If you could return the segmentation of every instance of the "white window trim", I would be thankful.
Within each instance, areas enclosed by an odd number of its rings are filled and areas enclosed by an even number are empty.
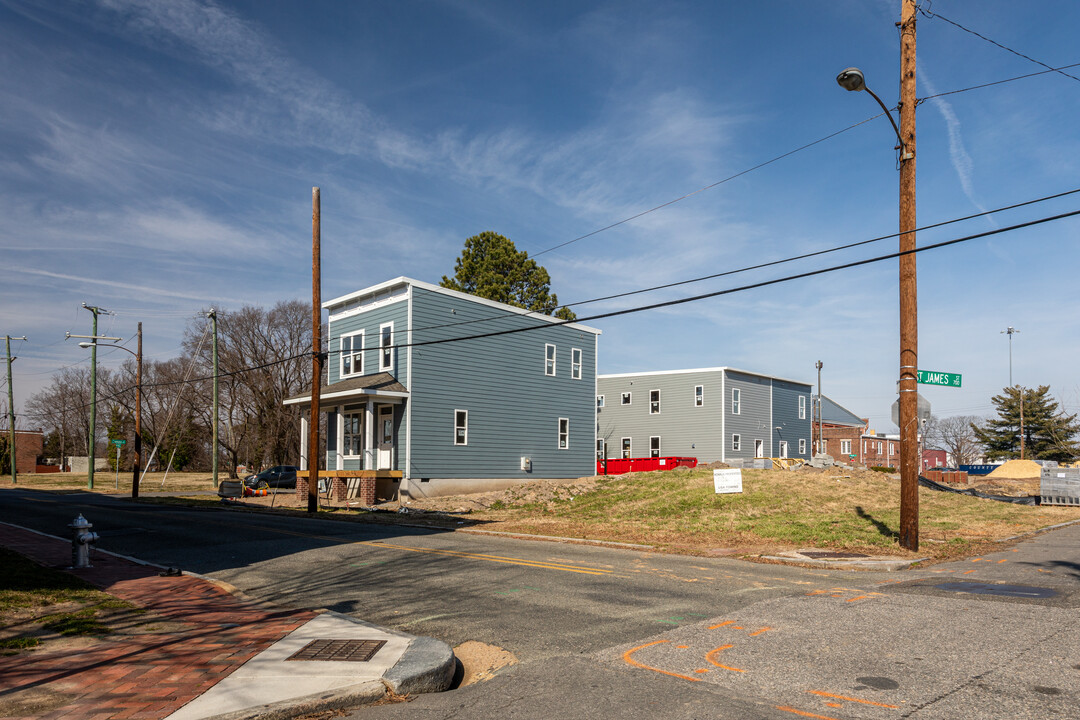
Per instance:
[[[732,388],[732,399],[731,403],[732,407],[731,409],[733,415],[741,415],[741,388]]]
[[[765,452],[764,443],[763,439],[754,439],[754,458],[756,459],[765,458]],[[759,446],[761,454],[758,454],[759,450],[758,451]]]
[[[570,443],[569,418],[558,418],[557,445],[557,449],[562,450],[568,450],[570,447]],[[563,428],[565,422],[565,445],[562,444],[563,436]]]
[[[469,432],[468,427],[468,410],[455,409],[453,419],[454,426],[453,443],[456,446],[468,446],[468,436]],[[457,421],[459,413],[464,413],[465,416],[464,431],[465,429],[464,442],[458,442],[458,426]]]
[[[799,455],[806,455],[806,440],[806,438],[799,439]]]
[[[732,436],[732,452],[741,452],[741,434],[735,432]]]
[[[697,385],[694,387],[693,404],[694,407],[702,407],[704,404],[704,385]]]
[[[394,322],[380,324],[379,329],[379,365],[380,371],[388,371],[393,370],[396,352],[394,348]],[[390,330],[390,338],[388,347],[383,345],[383,330],[388,327]],[[386,360],[386,354],[389,354],[389,360]]]
[[[343,421],[341,426],[342,434],[342,458],[351,459],[363,458],[364,452],[364,448],[365,430],[364,426],[365,418],[365,411],[362,409],[344,410],[339,411]],[[345,442],[345,428],[348,423],[348,418],[355,416],[360,418],[359,429],[359,433],[361,449],[359,454],[348,454],[348,446]]]
[[[806,396],[799,395],[798,406],[798,415],[799,419],[806,419]]]
[[[840,450],[841,454],[851,454],[851,440],[840,440]],[[844,449],[846,444],[846,450]]]
[[[605,395],[601,394],[596,396],[597,398],[597,409],[602,409],[605,405]]]
[[[654,389],[649,391],[649,415],[657,414],[661,414],[661,389]],[[657,394],[655,402],[656,406],[655,411],[653,408],[653,393]]]
[[[356,332],[341,335],[339,338],[339,377],[342,378],[361,376],[364,374],[365,330],[361,330]],[[355,347],[355,339],[353,342],[354,348],[348,353],[344,352],[344,340],[347,338],[355,338],[360,337],[360,347],[358,351]],[[347,353],[352,359],[353,372],[349,373],[344,372],[344,362]],[[355,369],[359,366],[359,370]]]
[[[650,436],[650,446],[649,450],[650,454],[650,457],[661,457],[662,453],[662,445],[661,436]],[[656,445],[655,451],[657,455],[653,455],[654,450],[653,447],[653,441],[656,441],[655,445]]]
[[[632,449],[632,437],[622,437],[620,440],[620,448],[619,446],[620,459],[625,459],[632,458],[633,454]],[[623,457],[624,447],[626,453],[625,458]]]
[[[779,441],[779,458],[788,458],[788,442],[783,440]]]
[[[632,391],[629,391],[621,393],[621,405],[628,406],[632,405]]]
[[[571,378],[577,380],[582,379],[582,362],[583,354],[581,348],[572,348],[572,371]]]
[[[545,344],[545,350],[544,371],[546,376],[556,376],[557,372],[557,346],[554,344]],[[549,360],[549,354],[548,349],[551,348],[550,367],[550,373],[548,364]]]

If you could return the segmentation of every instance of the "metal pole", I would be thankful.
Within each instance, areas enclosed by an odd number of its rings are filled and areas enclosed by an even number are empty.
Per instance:
[[[17,484],[17,468],[16,464],[17,458],[15,429],[16,419],[14,409],[12,377],[12,364],[13,360],[11,356],[10,341],[14,339],[26,341],[26,337],[14,338],[5,335],[6,345],[7,367],[8,401],[9,411],[9,451],[11,479],[13,484]]]
[[[903,0],[901,23],[900,131],[901,141],[899,200],[900,257],[899,262],[900,328],[900,397],[899,401],[901,494],[900,507],[900,546],[911,551],[917,551],[919,546],[918,487],[918,437],[917,398],[918,340],[916,259],[916,103],[916,0]]]
[[[218,463],[219,459],[218,445],[219,441],[219,374],[218,337],[216,311],[212,308],[209,313],[213,331],[213,344],[212,348],[213,374],[212,399],[213,410],[212,435],[212,474],[214,487],[217,488],[219,483],[218,475],[219,469]]]
[[[308,495],[307,512],[314,513],[318,508],[318,490],[320,443],[319,432],[320,417],[321,347],[321,213],[320,188],[313,186],[312,191],[312,330],[313,334],[312,371],[312,383],[309,430]]]
[[[1024,388],[1019,386],[1020,418],[1020,459],[1023,460],[1025,456],[1024,418]]]
[[[91,406],[89,428],[88,457],[88,476],[87,487],[92,490],[94,486],[96,424],[96,364],[98,325],[98,314],[102,310],[97,307],[88,306],[82,305],[93,314],[92,335],[95,339],[91,347],[91,363],[92,367],[91,382]]]
[[[135,422],[135,430],[133,442],[134,454],[132,486],[132,498],[138,498],[139,492],[141,457],[141,381],[142,359],[142,323],[138,322],[138,339],[136,360],[137,362],[136,375]]]
[[[823,435],[822,412],[823,404],[821,386],[821,372],[823,364],[819,359],[815,365],[817,370],[818,390],[817,406],[818,424],[818,443],[817,445],[818,453],[824,453],[823,446]]]

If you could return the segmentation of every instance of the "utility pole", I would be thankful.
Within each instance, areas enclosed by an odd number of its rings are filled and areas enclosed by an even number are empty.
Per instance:
[[[821,372],[823,364],[819,359],[815,365],[817,372],[818,397],[817,402],[818,430],[818,443],[817,448],[819,453],[823,454],[823,435],[822,412],[823,403],[822,399],[821,382]]]
[[[1013,383],[1012,376],[1013,378],[1012,369],[1013,365],[1012,360],[1012,336],[1020,331],[1010,326],[1005,330],[1001,331],[1002,334],[1007,334],[1009,341],[1009,386],[1012,387]]]
[[[313,186],[312,193],[312,321],[313,341],[312,364],[312,386],[310,412],[308,455],[308,495],[307,512],[312,513],[317,512],[320,444],[319,432],[320,416],[321,352],[321,218],[320,189]]]
[[[1024,418],[1024,387],[1018,387],[1019,394],[1020,410],[1020,459],[1023,460],[1025,456]]]
[[[108,311],[96,306],[89,306],[84,302],[81,306],[91,312],[93,316],[92,335],[95,340],[91,347],[91,363],[92,367],[91,382],[91,409],[89,425],[88,460],[88,476],[87,487],[92,490],[94,486],[95,445],[96,435],[96,377],[97,371],[96,356],[97,346],[96,339],[98,335],[98,314],[108,314]]]
[[[136,360],[137,364],[136,368],[135,427],[133,444],[134,454],[132,488],[132,498],[138,498],[141,467],[141,381],[142,359],[142,323],[139,321],[137,334],[138,338]]]
[[[15,426],[16,420],[14,408],[12,377],[12,363],[15,358],[12,358],[10,343],[12,339],[25,341],[28,339],[24,336],[16,338],[5,335],[6,345],[7,369],[8,401],[9,417],[9,446],[10,468],[12,484],[17,484],[17,473],[16,462],[17,456],[16,447]]]
[[[900,118],[899,222],[901,255],[899,259],[900,361],[900,396],[899,400],[901,493],[900,512],[900,546],[911,551],[917,551],[919,546],[918,483],[919,470],[917,400],[918,340],[916,260],[916,41],[916,0],[903,0],[900,28],[901,41]]]
[[[217,488],[219,483],[218,475],[219,469],[218,465],[219,459],[218,445],[219,431],[219,392],[218,339],[216,310],[212,307],[207,315],[211,321],[213,334],[212,357],[213,370],[212,401],[213,408],[212,437],[212,474],[214,487]]]

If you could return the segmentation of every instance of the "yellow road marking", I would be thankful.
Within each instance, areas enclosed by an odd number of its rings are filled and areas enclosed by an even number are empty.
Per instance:
[[[607,570],[539,561],[532,561],[516,558],[484,554],[468,553],[460,551],[420,548],[393,544],[380,541],[368,541],[361,544],[390,549],[394,549],[427,554],[433,554],[503,563],[554,570],[594,575],[611,575],[613,571]]]
[[[700,682],[701,678],[696,678],[664,670],[643,664],[632,659],[633,653],[650,646],[671,642],[668,640],[661,640],[652,642],[630,649],[624,653],[623,658],[626,663],[633,666],[694,682]]]

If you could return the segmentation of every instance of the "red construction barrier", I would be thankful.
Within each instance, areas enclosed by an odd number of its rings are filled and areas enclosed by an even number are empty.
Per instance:
[[[597,475],[612,474],[621,474],[631,472],[642,472],[673,469],[677,467],[684,467],[695,468],[697,464],[697,457],[679,457],[670,456],[666,457],[630,458],[613,458],[597,461]]]

